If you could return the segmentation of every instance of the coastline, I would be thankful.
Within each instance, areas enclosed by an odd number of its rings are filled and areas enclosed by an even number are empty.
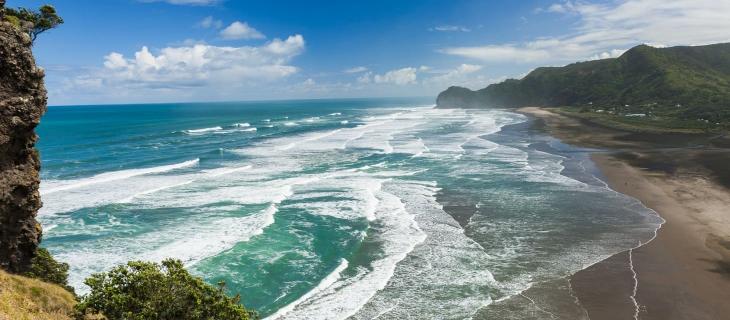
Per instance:
[[[718,319],[730,313],[730,239],[730,215],[724,214],[730,207],[730,191],[727,170],[716,164],[730,158],[730,149],[725,149],[724,140],[712,141],[703,137],[690,137],[664,134],[638,135],[602,127],[537,108],[522,108],[517,111],[536,117],[549,133],[564,141],[575,145],[606,150],[592,154],[592,158],[612,189],[638,199],[666,220],[653,240],[634,249],[619,253],[573,275],[569,279],[574,292],[590,319]]]

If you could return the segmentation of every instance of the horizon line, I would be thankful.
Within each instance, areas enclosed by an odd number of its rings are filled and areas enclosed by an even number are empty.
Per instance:
[[[148,105],[179,104],[194,104],[217,103],[244,103],[267,102],[303,101],[332,100],[356,100],[379,99],[398,99],[421,98],[433,98],[435,103],[436,96],[395,96],[373,97],[366,97],[318,98],[297,98],[275,99],[226,100],[200,101],[183,101],[161,102],[142,102],[120,103],[106,103],[68,104],[60,104],[48,105],[47,108],[64,107],[78,107],[101,106],[125,106]]]

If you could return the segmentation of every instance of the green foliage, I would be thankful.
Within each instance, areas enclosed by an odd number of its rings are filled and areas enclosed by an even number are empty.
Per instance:
[[[55,28],[64,23],[63,19],[58,15],[56,9],[50,5],[43,5],[37,10],[33,10],[25,8],[19,8],[15,9],[9,8],[5,8],[5,15],[4,19],[26,30],[34,43],[39,34],[49,30]]]
[[[68,275],[69,265],[66,263],[62,263],[55,260],[46,248],[38,248],[36,255],[31,261],[31,266],[29,270],[22,275],[27,277],[34,278],[47,282],[59,285],[67,289],[69,292],[74,293],[74,289],[68,285]]]
[[[116,267],[109,272],[95,274],[84,281],[91,289],[90,294],[84,296],[76,307],[79,317],[91,313],[100,313],[110,319],[146,320],[151,319],[189,320],[198,319],[224,320],[231,319],[252,319],[257,318],[255,313],[247,310],[239,303],[240,295],[232,298],[225,295],[223,282],[217,288],[206,283],[200,278],[190,275],[179,260],[167,259],[160,264],[140,261],[134,261]]]
[[[5,15],[4,20],[10,23],[17,28],[19,28],[21,27],[21,23],[20,19],[15,16],[6,16]]]
[[[703,46],[659,48],[642,45],[633,48],[618,58],[575,63],[562,67],[537,68],[520,80],[510,80],[476,91],[462,92],[451,88],[438,96],[441,101],[478,101],[477,107],[505,107],[540,106],[549,107],[572,106],[586,113],[602,111],[617,117],[632,113],[645,113],[647,117],[639,119],[624,119],[628,121],[642,122],[651,119],[667,124],[679,119],[690,127],[701,126],[727,127],[730,122],[730,43]]]

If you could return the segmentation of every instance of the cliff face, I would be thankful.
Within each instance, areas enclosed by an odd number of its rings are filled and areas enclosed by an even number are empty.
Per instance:
[[[31,50],[31,41],[28,35],[17,30],[8,23],[0,22],[0,267],[13,272],[25,271],[34,255],[41,237],[41,227],[35,218],[41,203],[38,189],[40,181],[39,176],[40,162],[38,153],[34,146],[37,139],[34,129],[39,124],[40,118],[46,110],[47,97],[43,81],[44,71],[36,66]]]

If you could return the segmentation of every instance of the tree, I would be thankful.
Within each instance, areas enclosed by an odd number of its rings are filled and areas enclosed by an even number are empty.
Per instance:
[[[49,30],[55,28],[64,23],[63,19],[58,15],[56,9],[50,5],[43,5],[37,10],[32,10],[25,8],[19,8],[15,9],[9,8],[5,8],[4,20],[8,21],[25,30],[34,42],[40,34]]]
[[[224,283],[219,283],[218,287],[211,286],[199,278],[191,275],[185,270],[181,261],[167,258],[161,264],[138,261],[134,261],[116,267],[108,272],[95,274],[85,280],[91,291],[88,295],[83,296],[76,308],[79,318],[83,319],[84,315],[100,313],[109,319],[142,320],[152,319],[171,320],[215,319],[226,320],[231,319],[246,320],[258,317],[255,313],[247,310],[239,304],[240,296],[228,297],[225,293]]]

